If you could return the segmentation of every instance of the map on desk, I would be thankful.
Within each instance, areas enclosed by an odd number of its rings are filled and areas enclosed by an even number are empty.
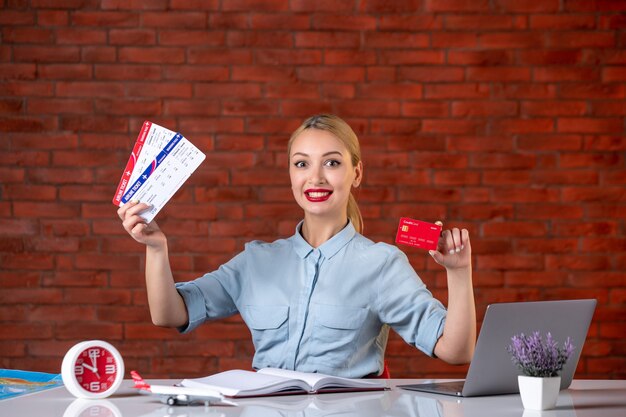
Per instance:
[[[17,370],[4,369],[0,369],[0,400],[3,400],[25,394],[36,392],[63,385],[61,374],[55,374]]]

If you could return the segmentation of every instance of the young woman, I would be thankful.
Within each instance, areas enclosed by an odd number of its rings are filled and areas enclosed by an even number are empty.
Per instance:
[[[358,139],[350,127],[340,118],[330,115],[317,115],[306,120],[292,135],[288,145],[289,171],[294,198],[304,212],[304,218],[297,226],[293,236],[270,243],[255,241],[245,244],[245,250],[218,269],[190,282],[175,284],[169,263],[166,237],[155,222],[145,224],[138,214],[149,207],[146,203],[130,202],[117,210],[125,229],[135,240],[146,245],[146,278],[149,306],[153,322],[158,326],[178,327],[181,332],[188,332],[204,322],[240,313],[252,334],[255,350],[253,368],[273,367],[354,377],[378,375],[383,371],[384,354],[390,327],[397,331],[405,341],[429,355],[453,364],[470,362],[477,332],[472,281],[470,238],[466,229],[444,230],[438,244],[438,250],[429,252],[436,262],[446,268],[448,283],[448,310],[432,296],[411,266],[403,252],[389,244],[375,243],[361,235],[363,221],[351,191],[360,185],[363,175]]]

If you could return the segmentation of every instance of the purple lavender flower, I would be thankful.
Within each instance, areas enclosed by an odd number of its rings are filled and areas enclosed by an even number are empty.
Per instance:
[[[512,356],[512,360],[525,376],[548,377],[558,376],[560,372],[571,355],[575,348],[572,344],[571,340],[569,336],[560,349],[557,342],[554,339],[549,331],[546,336],[545,343],[542,339],[539,332],[535,331],[532,335],[528,336],[523,333],[515,335],[511,338],[512,343],[506,348]]]

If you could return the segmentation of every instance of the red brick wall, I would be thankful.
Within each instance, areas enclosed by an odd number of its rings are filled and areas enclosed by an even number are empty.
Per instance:
[[[333,112],[347,119],[361,136],[366,172],[359,198],[369,238],[392,242],[399,216],[408,216],[470,228],[473,241],[476,297],[480,318],[490,302],[595,297],[599,303],[579,369],[578,377],[626,378],[625,306],[626,294],[626,140],[624,118],[626,111],[626,1],[620,0],[201,0],[0,0],[0,367],[58,372],[63,352],[80,339],[106,338],[120,348],[129,367],[151,376],[191,377],[233,367],[249,367],[252,350],[249,333],[237,317],[205,326],[188,336],[150,324],[143,281],[144,250],[123,232],[110,201],[141,123],[147,119],[180,131],[207,153],[206,161],[157,219],[170,238],[171,257],[177,280],[192,279],[233,256],[248,239],[273,239],[290,234],[301,214],[290,196],[284,148],[291,130],[313,112]],[[394,336],[387,351],[392,376],[461,376],[466,370],[424,357]],[[406,249],[416,269],[439,298],[446,299],[445,276],[424,252]]]

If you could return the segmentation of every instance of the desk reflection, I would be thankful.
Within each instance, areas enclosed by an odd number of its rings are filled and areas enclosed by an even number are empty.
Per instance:
[[[251,399],[239,402],[242,409],[240,417],[290,417],[294,416],[303,417],[315,417],[330,416],[353,417],[360,416],[371,417],[384,415],[384,411],[388,406],[389,401],[385,392],[377,392],[373,393],[355,393],[348,395],[326,394],[303,397],[297,402],[291,401],[285,396],[278,406],[274,399],[264,404],[260,399]]]
[[[385,415],[391,404],[386,393],[381,392],[375,393],[357,393],[347,396],[343,394],[302,395],[278,397],[263,397],[234,400],[238,406],[228,406],[212,405],[207,407],[203,406],[171,407],[163,407],[140,417],[293,417],[319,417],[326,416],[349,417],[377,417]]]
[[[62,417],[123,417],[122,413],[118,407],[110,401],[102,399],[97,400],[89,399],[76,399],[67,407]]]
[[[422,417],[430,415],[445,417],[484,417],[488,416],[509,417],[577,417],[572,396],[566,391],[561,391],[557,403],[557,407],[553,410],[538,411],[524,410],[519,394],[461,398],[450,396],[431,394],[420,394],[420,398],[407,398],[406,401],[415,401],[413,408],[418,410],[418,415]],[[438,408],[436,414],[434,408],[426,409],[424,405],[428,403],[425,396],[437,402]],[[411,394],[404,394],[398,401],[402,401],[405,396],[411,397]],[[405,411],[410,407],[404,406]]]
[[[572,398],[568,392],[562,391],[556,409],[541,412],[524,410],[519,395],[508,395],[484,397],[464,398],[399,390],[369,393],[305,395],[249,398],[235,400],[237,406],[218,405],[162,406],[148,413],[135,413],[128,409],[124,409],[124,415],[115,411],[115,406],[107,401],[96,403],[92,401],[86,401],[93,406],[88,407],[83,404],[77,406],[72,403],[63,417],[102,417],[106,416],[119,417],[310,417],[481,417],[489,416],[509,417],[577,417]],[[113,410],[107,415],[107,407]],[[70,407],[74,413],[69,413]]]
[[[439,402],[434,399],[389,392],[342,394],[329,394],[302,396],[266,397],[243,399],[236,400],[237,406],[215,406],[163,407],[140,417],[270,417],[379,417],[383,416],[412,417],[424,416],[433,417],[442,417],[442,409]]]

